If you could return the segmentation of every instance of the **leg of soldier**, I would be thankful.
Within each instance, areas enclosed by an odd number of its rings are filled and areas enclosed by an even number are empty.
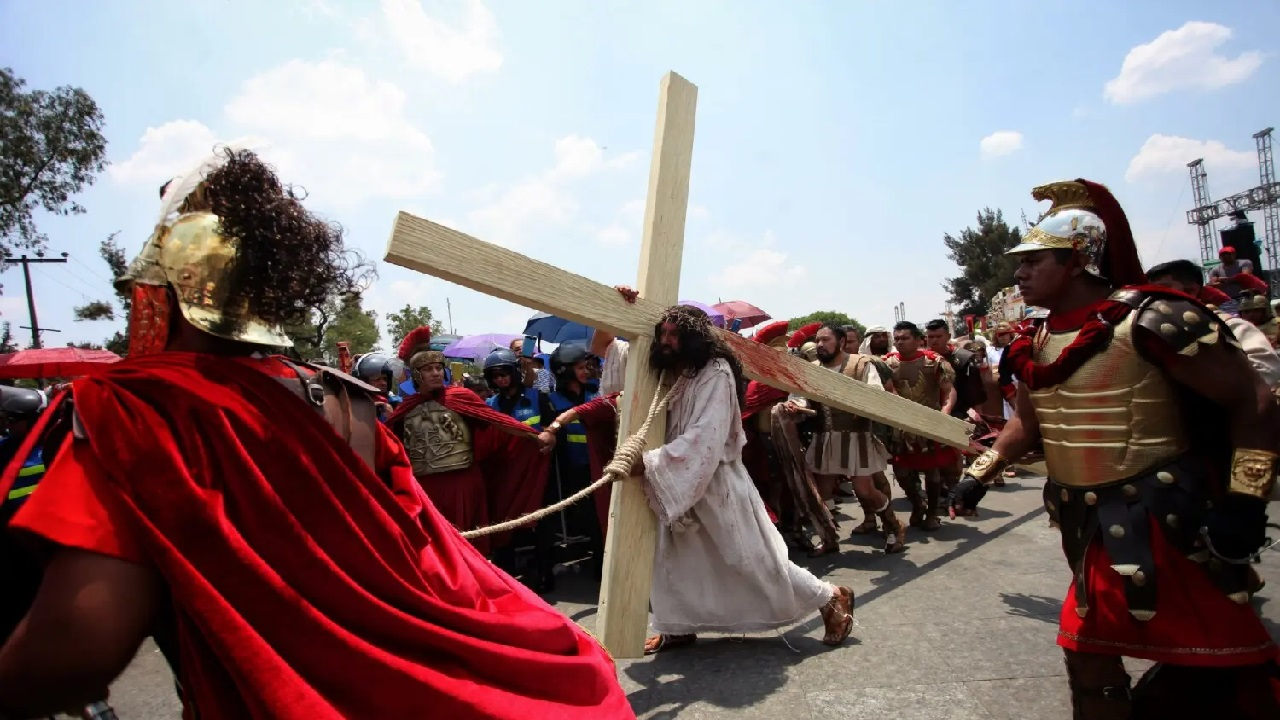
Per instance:
[[[905,549],[905,528],[894,513],[890,505],[890,498],[882,493],[875,485],[874,480],[871,476],[858,476],[852,478],[854,491],[864,509],[870,508],[869,518],[874,528],[874,518],[878,516],[885,524],[885,552],[889,554],[898,553]]]
[[[942,483],[939,469],[932,469],[924,472],[925,478],[925,511],[926,515],[921,528],[930,531],[940,528],[941,524],[938,514],[941,498]]]
[[[1130,694],[1131,679],[1125,670],[1120,656],[1078,652],[1070,650],[1064,650],[1074,720],[1130,720],[1132,705]]]
[[[892,487],[885,472],[881,471],[873,474],[872,476],[875,487],[892,501],[893,495]]]
[[[923,526],[926,515],[926,505],[919,471],[909,470],[895,465],[894,472],[896,480],[911,504],[912,511],[909,520],[909,526],[919,528]]]
[[[864,518],[863,522],[853,528],[852,535],[871,534],[877,532],[879,528],[877,521],[876,506],[870,502],[858,492],[858,486],[855,481],[854,490],[863,513]]]
[[[1280,717],[1280,676],[1275,663],[1235,668],[1203,668],[1171,665],[1162,663],[1152,667],[1136,685],[1133,691],[1133,719],[1140,720],[1181,717],[1196,718],[1231,718],[1235,720],[1260,720]]]
[[[955,462],[949,465],[939,469],[942,493],[945,495],[959,482],[963,471],[963,456],[956,458]]]
[[[819,545],[808,554],[812,557],[838,552],[839,536],[835,533],[836,525],[834,519],[829,526],[815,528],[820,537]],[[827,501],[831,499],[834,489],[843,476],[836,475],[826,475],[813,473],[814,482],[823,501]]]

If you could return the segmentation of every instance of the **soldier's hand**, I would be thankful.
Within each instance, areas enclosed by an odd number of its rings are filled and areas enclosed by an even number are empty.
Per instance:
[[[556,441],[556,437],[554,434],[547,431],[543,431],[538,435],[537,440],[540,446],[540,452],[544,453],[548,453],[555,447]]]
[[[1266,541],[1266,503],[1262,500],[1229,492],[1208,514],[1204,530],[1211,544],[1211,549],[1223,559],[1236,560],[1249,557],[1258,551]]]
[[[952,520],[958,516],[969,516],[976,515],[976,508],[987,492],[987,488],[975,478],[966,474],[951,490],[948,497],[949,513]]]

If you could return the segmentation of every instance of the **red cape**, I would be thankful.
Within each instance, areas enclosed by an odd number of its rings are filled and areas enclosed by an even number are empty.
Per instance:
[[[432,394],[420,393],[407,397],[387,419],[387,425],[399,435],[401,422],[413,408],[430,399],[436,399],[449,409],[481,425],[483,430],[473,433],[474,456],[484,477],[488,500],[488,519],[494,525],[541,509],[550,469],[550,455],[541,453],[533,439],[537,434],[533,429],[490,407],[475,393],[469,389],[451,386]],[[489,536],[492,546],[497,548],[507,544],[511,533],[502,533]]]
[[[585,632],[484,559],[443,520],[415,485],[422,507],[416,515],[406,512],[391,491],[322,418],[284,386],[257,369],[215,357],[169,352],[132,358],[74,386],[76,407],[118,507],[138,530],[140,542],[169,588],[177,615],[183,690],[203,718],[461,717],[465,718],[634,718],[607,654]]]
[[[590,474],[593,482],[602,476],[605,466],[612,460],[617,444],[618,418],[618,400],[620,392],[598,397],[574,408],[582,425],[586,429]],[[595,493],[593,499],[603,537],[607,534],[611,494],[611,484]]]

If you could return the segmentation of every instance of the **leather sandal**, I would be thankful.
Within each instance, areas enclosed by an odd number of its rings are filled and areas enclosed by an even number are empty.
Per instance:
[[[843,643],[851,633],[853,625],[853,612],[855,601],[854,593],[850,588],[842,586],[836,589],[836,594],[822,606],[820,613],[824,621],[825,631],[823,643],[829,646],[837,646]]]
[[[851,532],[852,535],[863,535],[876,533],[879,529],[878,523],[873,515],[869,515],[862,523],[854,527]]]

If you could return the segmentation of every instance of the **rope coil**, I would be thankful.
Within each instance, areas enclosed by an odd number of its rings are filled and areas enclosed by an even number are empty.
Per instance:
[[[645,439],[655,417],[665,409],[675,387],[665,392],[661,391],[664,375],[658,377],[658,390],[655,394],[645,419],[639,428],[620,443],[613,457],[606,466],[601,477],[587,487],[556,503],[520,517],[493,525],[462,532],[463,537],[469,539],[514,530],[535,523],[560,511],[589,496],[605,486],[630,477],[631,469],[640,458],[645,449]]]

